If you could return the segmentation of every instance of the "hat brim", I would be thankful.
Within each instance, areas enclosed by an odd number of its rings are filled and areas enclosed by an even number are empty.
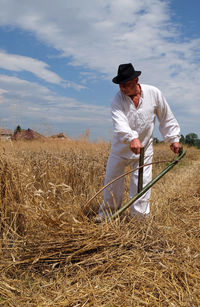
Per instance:
[[[123,79],[119,78],[119,76],[114,77],[112,80],[113,83],[118,84],[122,84],[127,82],[136,78],[140,75],[141,75],[141,71],[135,71],[134,74],[133,74],[127,78],[122,80]]]

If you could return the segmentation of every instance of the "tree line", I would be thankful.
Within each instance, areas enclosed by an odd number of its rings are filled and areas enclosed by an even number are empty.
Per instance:
[[[187,136],[182,135],[181,134],[180,143],[185,144],[190,146],[194,146],[198,148],[199,150],[200,148],[200,139],[199,139],[197,134],[195,133],[190,133],[186,135]],[[156,143],[156,144],[160,143],[159,139],[155,137],[154,139],[154,143]]]
[[[182,144],[186,144],[190,146],[194,146],[198,148],[199,150],[200,148],[200,139],[199,139],[197,134],[195,133],[190,133],[185,136],[185,138],[182,134],[181,137],[180,141]]]

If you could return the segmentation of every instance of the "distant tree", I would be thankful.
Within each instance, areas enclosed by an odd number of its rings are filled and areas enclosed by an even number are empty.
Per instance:
[[[200,148],[200,139],[197,139],[195,145],[199,150]]]
[[[180,143],[185,144],[185,137],[182,135],[181,134]]]
[[[187,144],[191,146],[196,146],[198,138],[198,135],[194,133],[190,133],[186,135],[185,140],[185,144]]]
[[[14,134],[18,133],[16,132],[21,132],[22,130],[20,125],[18,125],[14,131]]]
[[[153,138],[153,143],[156,144],[158,144],[160,142],[158,138],[156,137]]]

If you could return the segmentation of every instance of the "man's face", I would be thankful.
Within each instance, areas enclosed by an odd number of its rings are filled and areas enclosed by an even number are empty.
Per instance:
[[[136,78],[134,79],[122,84],[119,84],[119,85],[121,92],[128,96],[133,95],[135,95],[137,91],[137,88],[138,78]]]

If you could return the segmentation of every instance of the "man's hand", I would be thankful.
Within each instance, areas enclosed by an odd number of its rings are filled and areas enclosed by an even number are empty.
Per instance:
[[[136,154],[140,154],[140,148],[141,148],[143,147],[139,139],[137,138],[135,139],[133,139],[130,144],[130,149]]]
[[[170,146],[170,148],[174,153],[178,154],[179,152],[179,150],[181,146],[179,142],[174,142],[176,143],[172,143]]]

